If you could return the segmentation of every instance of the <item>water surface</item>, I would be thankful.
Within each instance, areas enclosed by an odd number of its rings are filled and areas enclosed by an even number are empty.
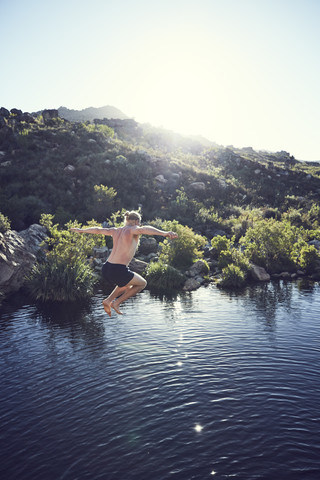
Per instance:
[[[81,479],[126,480],[280,479],[320,479],[319,405],[320,339],[320,286],[281,282],[251,287],[237,294],[224,293],[212,286],[171,299],[161,299],[145,291],[123,305],[124,316],[107,317],[101,306],[104,292],[98,291],[90,305],[73,308],[45,308],[13,299],[1,309],[0,338],[1,433],[0,474],[2,479],[37,480]]]

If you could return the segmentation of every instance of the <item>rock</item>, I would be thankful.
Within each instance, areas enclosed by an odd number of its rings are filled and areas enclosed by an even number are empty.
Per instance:
[[[34,123],[36,122],[34,117],[29,113],[27,112],[25,112],[21,115],[20,120],[21,121],[28,123]]]
[[[155,179],[158,182],[162,184],[168,183],[167,182],[167,178],[166,180],[162,174],[160,174],[156,176]]]
[[[141,261],[135,258],[133,258],[129,265],[129,267],[132,271],[137,273],[139,274],[143,274],[148,264],[147,262]]]
[[[42,111],[42,116],[45,123],[49,122],[54,119],[59,117],[59,114],[57,109],[46,109]]]
[[[192,277],[196,277],[200,275],[202,273],[208,273],[208,268],[206,263],[202,260],[198,260],[198,261],[194,263],[186,273],[186,275]]]
[[[109,254],[109,248],[106,246],[102,247],[94,247],[93,252],[94,257],[97,258],[102,259],[106,259]]]
[[[279,274],[279,278],[284,279],[289,279],[291,278],[291,274],[288,272],[282,272]]]
[[[254,280],[263,281],[268,281],[270,280],[270,276],[263,267],[260,267],[256,265],[252,264],[251,263],[250,269],[250,273],[252,277]]]
[[[27,229],[19,232],[19,234],[23,239],[28,250],[35,255],[38,253],[41,248],[41,243],[45,241],[47,237],[47,231],[45,227],[37,224],[33,224]]]
[[[157,253],[158,249],[158,244],[155,238],[149,237],[140,237],[139,249],[138,250],[139,254],[146,255],[150,254],[151,253]]]
[[[218,230],[214,230],[212,236],[212,238],[218,236],[226,236],[226,232],[222,230],[216,229]]]
[[[0,110],[0,116],[4,117],[6,118],[10,116],[10,114],[9,110],[5,109],[7,108],[1,107]]]
[[[172,180],[177,181],[180,179],[180,174],[178,173],[172,173],[171,176]]]
[[[314,247],[319,250],[320,248],[320,241],[315,239],[313,240],[308,242],[309,246],[310,245],[316,246]]]
[[[190,184],[190,188],[196,191],[203,191],[205,190],[205,186],[204,182],[194,182]]]
[[[4,234],[0,234],[0,290],[3,294],[7,295],[19,290],[24,282],[25,276],[29,274],[36,260],[35,254],[31,253],[24,239],[21,235],[14,231],[9,230]]]
[[[227,188],[227,184],[225,180],[221,179],[218,179],[219,186],[224,189]]]
[[[188,278],[185,283],[183,289],[185,291],[190,291],[198,289],[201,285],[201,283],[198,278]]]
[[[65,172],[70,173],[74,172],[75,171],[75,167],[74,166],[69,164],[70,165],[67,165],[64,169]]]
[[[10,110],[11,114],[18,116],[22,115],[22,110],[14,108]]]

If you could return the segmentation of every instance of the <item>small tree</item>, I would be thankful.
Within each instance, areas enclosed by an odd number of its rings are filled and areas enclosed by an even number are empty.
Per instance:
[[[10,229],[11,225],[10,220],[4,215],[0,212],[0,233],[4,233]]]

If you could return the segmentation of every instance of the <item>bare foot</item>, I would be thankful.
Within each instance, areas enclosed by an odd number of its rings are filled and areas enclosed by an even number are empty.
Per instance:
[[[109,316],[110,318],[111,316],[111,311],[110,304],[108,303],[104,300],[102,303],[105,311]]]
[[[111,307],[115,310],[117,314],[122,315],[123,313],[119,310],[118,305],[114,302],[112,302],[111,305]]]

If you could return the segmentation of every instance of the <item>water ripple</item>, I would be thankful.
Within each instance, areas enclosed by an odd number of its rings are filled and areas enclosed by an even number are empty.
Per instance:
[[[96,295],[91,309],[76,313],[71,311],[43,312],[33,305],[9,306],[3,310],[0,326],[0,376],[2,401],[0,415],[3,447],[0,456],[0,475],[7,480],[67,479],[148,480],[226,478],[251,479],[272,478],[317,480],[320,472],[319,412],[320,330],[318,315],[320,305],[319,286],[311,292],[300,291],[296,285],[269,284],[248,289],[238,295],[222,293],[211,287],[166,302],[145,292],[126,304],[123,317],[108,318],[101,309],[102,293]]]

